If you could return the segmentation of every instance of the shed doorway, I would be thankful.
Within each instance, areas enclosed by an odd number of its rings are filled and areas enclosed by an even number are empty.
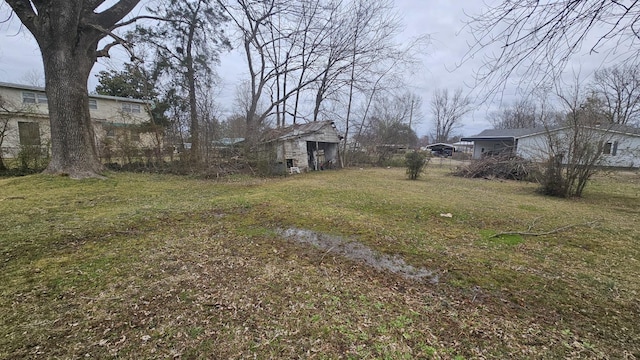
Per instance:
[[[335,161],[335,157],[337,152],[337,144],[333,143],[311,141],[307,141],[307,146],[308,164],[309,168],[316,171],[321,170],[332,168]]]

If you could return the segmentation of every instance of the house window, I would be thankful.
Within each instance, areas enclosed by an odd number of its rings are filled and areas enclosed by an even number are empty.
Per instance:
[[[48,104],[48,100],[46,94],[42,93],[37,93],[39,94],[36,94],[37,99],[37,103],[40,104]]]
[[[603,152],[604,153],[602,154],[615,156],[617,153],[618,142],[616,141],[614,142],[608,142],[604,144]]]
[[[32,104],[36,104],[36,97],[35,93],[29,92],[23,92],[22,95],[23,99],[23,103]]]
[[[98,108],[97,104],[97,100],[95,99],[89,99],[88,105],[89,103],[89,109],[96,110]]]
[[[49,102],[45,93],[23,92],[22,93],[23,103],[30,104],[46,104]]]
[[[140,113],[141,111],[140,105],[139,104],[123,103],[122,106],[122,110],[123,112],[132,113]]]
[[[39,129],[39,124],[36,122],[18,122],[19,138],[21,145],[28,146],[37,146],[41,145]]]

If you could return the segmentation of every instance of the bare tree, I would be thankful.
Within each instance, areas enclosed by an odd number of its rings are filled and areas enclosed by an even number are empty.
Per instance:
[[[194,165],[201,163],[200,128],[200,120],[198,104],[198,87],[208,87],[213,81],[214,70],[211,66],[219,61],[220,50],[231,47],[221,30],[222,24],[227,20],[221,7],[215,2],[208,0],[170,1],[166,0],[158,3],[156,8],[150,9],[153,14],[163,19],[156,27],[151,28],[137,27],[139,41],[145,41],[156,47],[162,63],[166,65],[164,70],[172,73],[172,78],[176,83],[176,88],[185,88],[189,105],[190,159]]]
[[[507,129],[528,128],[532,128],[543,124],[539,124],[536,114],[538,110],[536,104],[527,99],[521,99],[516,101],[511,105],[503,108],[491,114],[489,120],[495,129]]]
[[[357,0],[345,2],[333,0],[300,0],[296,1],[270,0],[258,2],[243,0],[235,0],[226,3],[227,12],[237,28],[248,66],[248,100],[243,107],[246,113],[248,146],[256,142],[260,133],[259,129],[271,116],[276,126],[284,126],[287,122],[316,121],[323,116],[330,117],[341,125],[345,139],[341,153],[342,163],[357,117],[354,112],[362,98],[371,100],[386,81],[413,59],[412,55],[420,50],[424,39],[412,42],[404,47],[395,42],[394,38],[400,29],[400,22],[394,11],[392,0],[379,0],[371,1]]]
[[[224,4],[219,1],[225,8],[240,34],[240,40],[248,66],[249,80],[248,86],[249,98],[246,109],[247,132],[246,136],[247,142],[250,146],[257,142],[259,135],[259,128],[267,118],[275,113],[281,114],[280,107],[292,96],[315,80],[315,78],[306,78],[290,88],[282,88],[282,84],[287,85],[286,75],[300,70],[301,49],[298,44],[290,40],[300,34],[300,26],[305,27],[300,21],[298,3],[279,0],[270,0],[259,2],[244,0],[236,0],[231,4]],[[270,100],[261,112],[259,106],[262,100],[268,96]],[[281,119],[277,123],[282,124]]]
[[[372,75],[376,65],[383,61],[386,56],[392,56],[391,52],[397,50],[397,46],[393,42],[393,38],[399,30],[400,22],[393,10],[393,2],[386,0],[367,1],[361,0],[355,0],[349,12],[351,16],[346,23],[350,32],[347,43],[348,65],[345,69],[348,74],[347,80],[346,111],[344,122],[343,158],[346,155],[346,149],[349,142],[350,131],[353,103],[359,79],[367,79]],[[347,163],[347,159],[342,159],[343,164]]]
[[[628,64],[609,68],[602,69],[596,72],[592,84],[592,89],[596,97],[602,99],[604,108],[609,122],[617,124],[640,124],[640,72],[636,66]]]
[[[335,3],[331,3],[327,16],[328,21],[327,26],[327,30],[328,36],[323,44],[323,55],[319,62],[318,67],[320,75],[316,85],[313,113],[313,121],[318,121],[324,101],[339,91],[345,84],[343,75],[349,71],[350,67],[350,61],[353,57],[351,49],[351,28],[344,25],[349,15],[341,6],[340,2]]]
[[[360,122],[355,124],[357,130],[353,137],[355,141],[351,141],[352,150],[356,150],[360,145],[359,139],[361,139],[363,132],[369,131],[371,116],[370,118],[370,113],[374,113],[381,107],[386,107],[382,104],[389,102],[388,98],[380,95],[381,92],[392,97],[391,93],[394,89],[395,84],[391,85],[389,84],[394,82],[389,78],[394,74],[393,70],[395,66],[395,62],[385,70],[379,73],[377,79],[373,81],[368,92],[365,96],[364,103]],[[409,128],[411,128],[411,122],[413,111],[416,107],[414,102],[411,103],[410,113]],[[344,164],[348,165],[350,160],[346,155],[346,150],[344,155]],[[349,142],[345,141],[344,145],[346,149]],[[421,99],[417,107],[421,106]],[[407,95],[413,97],[413,93]],[[373,117],[380,116],[374,114]]]
[[[517,76],[535,80],[534,85],[558,79],[573,55],[586,48],[592,53],[604,52],[619,59],[635,61],[638,57],[640,50],[637,43],[640,38],[640,5],[635,1],[569,0],[547,1],[530,0],[514,1],[503,0],[498,2],[479,15],[470,16],[467,26],[475,40],[463,61],[477,57],[489,46],[498,50],[486,56],[484,66],[477,72],[477,81],[486,87],[486,93],[490,95],[504,89],[508,79]]]
[[[241,127],[236,124],[234,126],[235,129],[244,129],[244,132],[240,133],[236,133],[236,137],[246,137],[249,133],[247,127],[249,123],[246,118],[247,114],[254,108],[256,114],[263,114],[267,112],[265,109],[267,108],[266,99],[262,98],[255,99],[255,95],[253,92],[249,81],[244,81],[237,85],[235,90],[233,106],[238,112],[230,116],[236,121],[241,118],[246,123]],[[270,118],[265,118],[265,119],[254,125],[253,132],[258,134],[261,133],[264,127],[277,125],[269,122]]]
[[[105,10],[96,10],[106,2],[96,0],[40,1],[18,0],[6,0],[22,23],[36,39],[42,55],[45,77],[45,88],[48,98],[49,113],[51,133],[51,159],[45,172],[55,174],[67,174],[73,178],[95,177],[104,169],[99,159],[89,112],[87,83],[90,72],[98,57],[107,56],[110,48],[119,43],[124,43],[121,38],[114,34],[114,30],[130,23],[134,20],[120,22],[139,2],[139,0],[123,0],[112,2]],[[98,51],[98,42],[108,36],[115,40]]]
[[[225,120],[221,122],[221,134],[223,137],[234,138],[242,138],[246,133],[246,121],[244,118],[244,114],[233,114],[228,116]]]
[[[335,7],[326,1],[310,0],[298,0],[296,6],[290,9],[290,16],[284,17],[278,15],[277,20],[282,35],[274,45],[273,54],[282,61],[275,61],[274,64],[283,63],[282,71],[278,72],[276,78],[276,99],[282,99],[281,103],[276,105],[276,119],[278,126],[286,126],[286,115],[291,115],[293,124],[298,123],[300,118],[305,118],[302,102],[305,93],[313,83],[317,81],[319,77],[317,69],[326,47],[326,42],[330,34],[330,27]],[[290,22],[288,31],[285,35],[282,30],[286,21]],[[286,108],[289,97],[293,97],[291,109]]]
[[[566,110],[566,115],[563,123],[555,126],[548,126],[545,133],[546,139],[546,146],[542,151],[546,164],[546,168],[541,182],[542,192],[548,195],[563,197],[580,197],[589,180],[596,172],[601,161],[604,148],[611,136],[609,129],[605,126],[596,126],[602,118],[602,114],[597,107],[592,107],[588,105],[589,98],[584,95],[579,81],[576,76],[575,83],[567,90],[559,87],[556,91],[558,99],[562,102]]]
[[[378,96],[375,100],[372,113],[372,116],[385,119],[390,123],[401,123],[406,125],[410,128],[422,118],[421,105],[422,107],[422,97],[410,92],[405,92],[400,94],[386,94]]]
[[[360,121],[353,120],[356,130],[353,136],[355,141],[344,141],[344,150],[350,145],[353,151],[360,145],[358,140],[364,131],[368,131],[370,114],[378,111],[380,107],[385,107],[392,102],[396,108],[406,109],[405,118],[408,114],[408,128],[412,129],[413,125],[422,121],[422,98],[406,89],[405,73],[415,65],[416,54],[421,51],[429,41],[428,36],[422,36],[408,43],[401,48],[388,47],[384,57],[376,61],[374,67],[367,71],[368,80],[361,80],[357,82],[360,98]],[[349,152],[343,151],[343,164],[348,165],[350,161],[348,157]]]
[[[354,136],[354,147],[364,147],[369,154],[377,157],[376,163],[380,164],[384,161],[399,147],[405,149],[413,147],[417,144],[418,139],[416,134],[411,127],[412,116],[421,117],[418,108],[422,100],[417,95],[407,92],[399,95],[387,94],[378,94],[375,98],[371,110],[360,126],[358,131]]]
[[[433,94],[430,104],[433,117],[432,121],[435,129],[434,142],[446,142],[452,134],[454,130],[460,127],[462,117],[471,111],[471,101],[468,97],[463,95],[463,90],[459,87],[451,95],[447,89],[436,89]]]
[[[355,136],[355,140],[366,150],[369,155],[375,157],[375,164],[381,165],[397,150],[413,148],[417,143],[418,139],[416,133],[409,127],[407,123],[399,122],[384,118],[372,117],[367,120],[367,126],[363,132]]]

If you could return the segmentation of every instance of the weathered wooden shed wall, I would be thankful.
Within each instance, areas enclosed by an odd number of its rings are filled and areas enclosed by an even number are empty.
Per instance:
[[[278,162],[284,164],[287,168],[292,167],[298,167],[301,171],[314,170],[324,168],[328,163],[336,164],[338,160],[338,148],[341,138],[333,123],[329,121],[324,121],[305,124],[295,125],[282,130],[279,137],[275,138],[275,143]]]
[[[292,159],[292,164],[287,165],[298,167],[302,169],[307,167],[308,159],[308,155],[306,147],[306,140],[300,139],[292,139],[283,141],[277,149],[278,153],[277,160],[284,163],[288,159]]]

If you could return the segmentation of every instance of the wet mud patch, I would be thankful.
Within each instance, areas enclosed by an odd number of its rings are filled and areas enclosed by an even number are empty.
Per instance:
[[[286,239],[298,243],[311,245],[332,254],[342,256],[348,259],[363,263],[380,271],[387,271],[401,276],[407,279],[418,281],[426,281],[436,285],[439,281],[439,275],[437,272],[423,268],[417,268],[405,262],[403,258],[397,255],[393,256],[382,254],[368,247],[361,243],[351,239],[316,232],[309,230],[295,228],[279,229],[278,233]]]

